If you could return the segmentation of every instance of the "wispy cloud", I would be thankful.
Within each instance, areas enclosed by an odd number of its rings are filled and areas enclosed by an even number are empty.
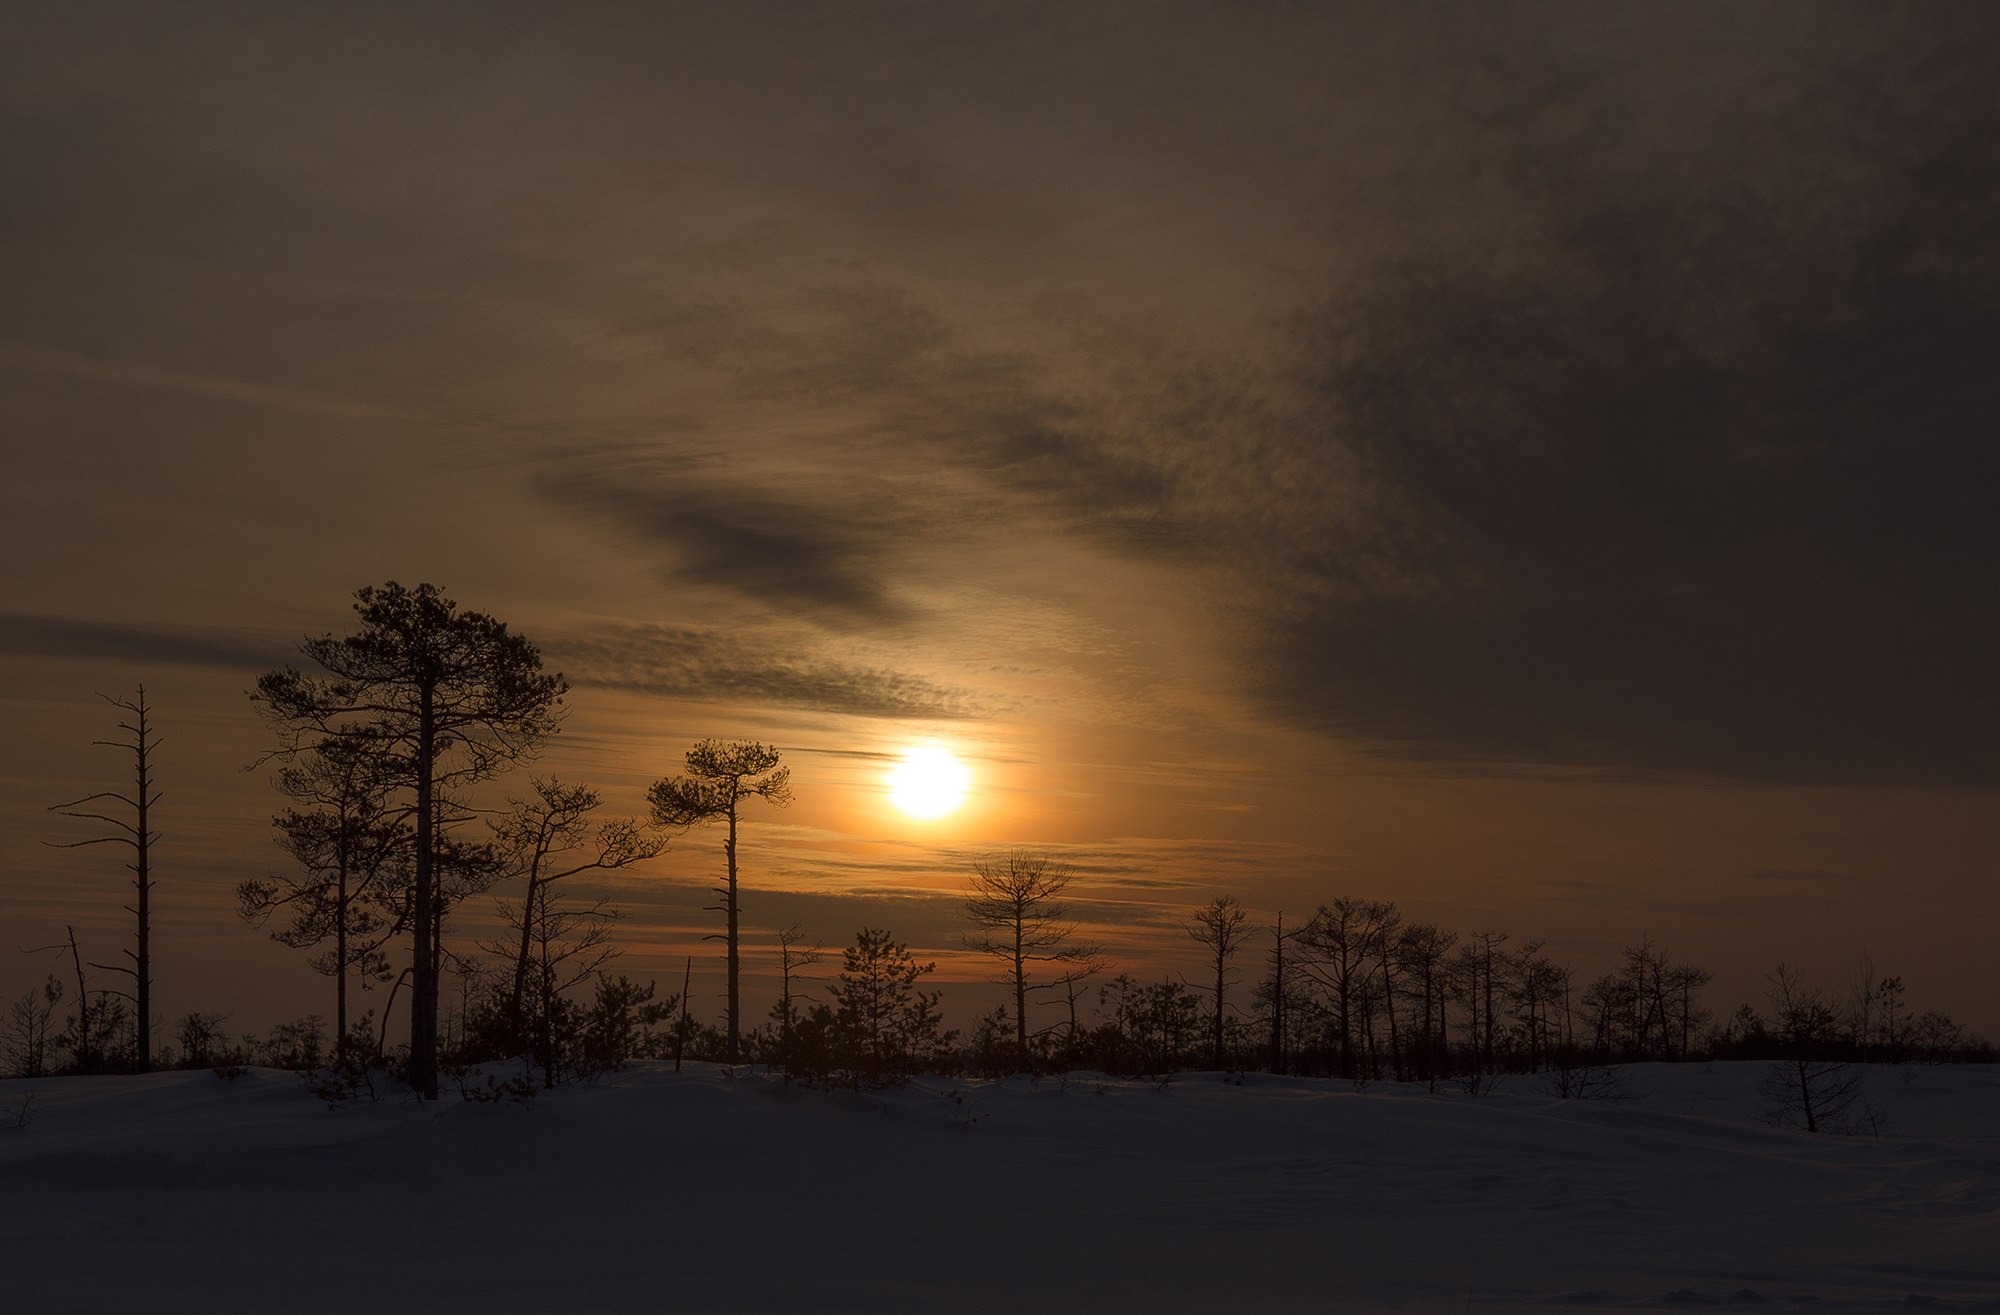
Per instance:
[[[960,719],[990,711],[990,703],[971,692],[905,672],[777,651],[775,644],[716,632],[658,626],[622,626],[568,634],[549,646],[549,657],[578,683],[702,701],[767,704],[870,717]]]
[[[174,665],[250,670],[281,665],[294,655],[294,649],[277,635],[246,628],[134,624],[20,613],[0,613],[0,652],[11,656]]]
[[[305,412],[353,419],[382,420],[397,417],[395,410],[363,399],[270,385],[243,379],[171,369],[15,341],[0,341],[0,368],[42,371],[128,387],[180,392],[285,411]]]

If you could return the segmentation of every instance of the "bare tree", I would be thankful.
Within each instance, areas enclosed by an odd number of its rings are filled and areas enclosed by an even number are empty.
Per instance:
[[[1414,988],[1419,1000],[1415,1046],[1418,1058],[1416,1068],[1420,1077],[1434,1081],[1448,1069],[1447,1007],[1450,996],[1451,972],[1448,959],[1459,938],[1433,924],[1412,924],[1404,926],[1397,938],[1398,957],[1405,980]]]
[[[1510,1012],[1517,1031],[1517,1042],[1530,1069],[1538,1071],[1544,1061],[1561,1057],[1571,971],[1542,955],[1540,942],[1530,942],[1512,956]]]
[[[1059,1051],[1059,1062],[1066,1068],[1073,1067],[1083,1048],[1084,1036],[1080,1021],[1079,1004],[1089,996],[1083,985],[1107,967],[1109,961],[1097,954],[1087,960],[1071,965],[1056,975],[1048,985],[1048,989],[1061,992],[1065,1015],[1063,1039]]]
[[[1029,1057],[1028,998],[1031,993],[1058,985],[1060,981],[1037,982],[1032,979],[1046,965],[1072,973],[1086,968],[1072,983],[1094,973],[1102,952],[1096,945],[1076,940],[1077,927],[1062,896],[1074,881],[1073,872],[1047,854],[1017,851],[979,859],[974,865],[971,892],[963,911],[978,930],[963,939],[967,949],[1001,958],[1003,967],[999,982],[1010,987],[1013,997],[1018,1060],[1025,1065]]]
[[[1859,1097],[1861,1073],[1835,1053],[1846,1037],[1837,1014],[1819,990],[1807,987],[1795,970],[1780,962],[1770,979],[1769,998],[1775,1012],[1773,1028],[1782,1056],[1766,1073],[1759,1087],[1771,1116],[1781,1121],[1801,1123],[1809,1133],[1844,1130],[1842,1120]]]
[[[496,909],[513,935],[506,939],[481,941],[481,947],[509,963],[505,984],[489,996],[491,1010],[478,1020],[485,1042],[512,1053],[525,1048],[542,1067],[544,1086],[554,1087],[565,1064],[564,1037],[582,1030],[567,992],[598,977],[619,952],[609,944],[612,926],[622,915],[603,897],[571,902],[561,882],[584,872],[618,870],[663,852],[667,841],[630,818],[592,822],[601,797],[587,785],[565,785],[556,778],[534,778],[532,798],[510,800],[506,812],[489,822],[496,879],[522,878],[526,884],[518,899],[500,900]]]
[[[741,804],[757,797],[778,808],[791,804],[790,767],[781,766],[779,749],[759,742],[706,739],[694,745],[685,756],[686,774],[660,778],[648,792],[655,824],[679,831],[716,821],[725,821],[726,884],[714,890],[723,903],[710,909],[726,913],[727,1012],[726,1031],[727,1057],[732,1063],[741,1059],[740,1018],[740,925],[738,839]]]
[[[779,996],[771,1015],[778,1028],[777,1036],[778,1062],[787,1063],[793,1041],[793,1033],[799,1017],[798,998],[800,994],[795,985],[801,979],[803,970],[822,962],[826,951],[818,942],[806,944],[806,934],[800,925],[795,923],[779,932],[781,981]]]
[[[1310,921],[1295,934],[1302,953],[1297,956],[1300,968],[1325,991],[1331,1010],[1334,1036],[1338,1049],[1338,1072],[1341,1077],[1355,1077],[1354,1052],[1363,1006],[1374,999],[1371,982],[1379,960],[1378,945],[1400,918],[1393,902],[1342,898],[1320,907]]]
[[[91,965],[132,977],[134,990],[124,997],[132,1001],[134,1014],[136,1065],[139,1072],[150,1071],[152,1059],[151,1014],[150,895],[152,884],[150,861],[151,845],[160,838],[150,825],[151,809],[163,796],[152,787],[152,755],[159,743],[150,726],[150,709],[142,684],[132,700],[100,695],[130,718],[118,724],[125,738],[92,742],[133,754],[135,787],[129,795],[121,791],[101,791],[50,808],[62,816],[102,823],[114,829],[111,833],[73,842],[44,842],[59,848],[75,848],[106,843],[128,846],[134,854],[128,867],[134,873],[135,905],[125,908],[136,917],[136,949],[124,951],[131,965]],[[107,800],[132,809],[132,821],[96,810]]]
[[[1452,989],[1466,1008],[1467,1035],[1474,1073],[1492,1073],[1497,1066],[1497,1011],[1512,961],[1499,947],[1510,938],[1506,932],[1475,931],[1467,942],[1461,945],[1450,963]]]
[[[492,778],[507,767],[533,756],[557,726],[567,684],[561,676],[543,673],[538,648],[489,615],[460,609],[435,586],[425,583],[413,589],[391,582],[357,591],[355,607],[362,628],[355,635],[308,638],[301,651],[329,675],[309,677],[289,667],[261,676],[252,697],[276,729],[281,744],[274,756],[289,759],[335,736],[352,736],[394,769],[412,804],[414,833],[410,1039],[410,1082],[427,1100],[438,1097],[439,1014],[448,816],[440,806],[450,788]]]
[[[1638,945],[1624,949],[1622,967],[1595,980],[1584,990],[1581,1001],[1590,1018],[1596,1047],[1629,1058],[1655,1057],[1662,1059],[1686,1057],[1696,1032],[1710,1015],[1699,1006],[1699,992],[1713,975],[1692,965],[1674,963],[1670,955],[1646,937]]]
[[[96,1062],[92,1021],[94,1010],[73,925],[67,925],[65,942],[32,948],[24,953],[60,953],[66,950],[70,959],[76,984],[78,1010],[71,1020],[67,1033],[67,1039],[72,1051],[76,1071],[87,1073],[94,1070]]]
[[[178,1047],[177,1066],[185,1068],[204,1068],[216,1063],[219,1053],[226,1049],[227,1036],[219,1026],[228,1019],[228,1015],[215,1012],[192,1011],[176,1021],[174,1034]]]
[[[503,1045],[509,1054],[524,1049],[542,1069],[544,1087],[554,1088],[565,1068],[564,1041],[575,1039],[581,1023],[567,993],[581,984],[604,977],[602,970],[620,953],[609,944],[611,928],[621,914],[602,897],[571,907],[552,890],[533,903],[502,901],[499,912],[512,931],[528,933],[529,959],[518,1001],[510,989],[495,1004],[497,1014],[471,1015],[486,1043]],[[481,941],[481,947],[497,955],[513,954],[515,946],[507,940]]]
[[[1693,965],[1684,963],[1672,965],[1664,975],[1663,986],[1668,1002],[1669,1020],[1676,1039],[1678,1057],[1685,1059],[1692,1053],[1698,1031],[1712,1018],[1712,1012],[1699,1006],[1700,992],[1713,978],[1713,972]]]
[[[1877,989],[1880,1022],[1879,1037],[1885,1057],[1893,1064],[1901,1061],[1906,1038],[1907,1016],[1904,1000],[1904,986],[1900,976],[1882,978]]]
[[[1277,916],[1272,949],[1267,961],[1270,971],[1261,990],[1269,1010],[1268,1065],[1271,1073],[1283,1073],[1286,1054],[1286,1032],[1287,1012],[1291,1003],[1289,999],[1290,972],[1285,953],[1287,934],[1284,929],[1284,916],[1281,910]]]
[[[1878,977],[1871,955],[1864,952],[1851,970],[1847,984],[1844,1014],[1847,1026],[1864,1060],[1873,1055],[1880,1025],[1882,979]]]
[[[526,880],[519,903],[502,904],[501,914],[519,934],[512,951],[513,971],[507,1002],[508,1021],[517,1034],[523,1029],[531,972],[538,960],[547,978],[553,947],[585,925],[606,920],[603,901],[589,911],[561,909],[556,902],[556,883],[585,872],[618,870],[657,856],[667,848],[667,840],[630,819],[607,819],[592,826],[592,816],[602,804],[599,793],[587,785],[565,785],[555,777],[534,778],[532,798],[510,800],[508,810],[490,825],[504,876]],[[592,975],[602,960],[581,971],[578,982]],[[574,947],[564,958],[573,958],[587,947]]]
[[[1397,983],[1402,915],[1393,902],[1385,902],[1367,930],[1365,947],[1374,961],[1374,972],[1369,978],[1371,990],[1378,981],[1383,1015],[1387,1025],[1391,1076],[1399,1076],[1403,1069],[1397,1008]],[[1369,1054],[1371,1071],[1379,1071],[1371,1017],[1369,1023]]]
[[[1213,970],[1214,1017],[1212,1043],[1214,1068],[1226,1068],[1225,1026],[1229,960],[1241,947],[1241,943],[1248,933],[1243,929],[1249,915],[1233,897],[1222,896],[1216,898],[1195,913],[1185,927],[1189,936],[1208,950]]]
[[[27,990],[11,1004],[4,1019],[0,1019],[0,1064],[4,1064],[11,1076],[26,1078],[42,1077],[49,1071],[56,1009],[64,993],[63,983],[51,973],[40,988]]]

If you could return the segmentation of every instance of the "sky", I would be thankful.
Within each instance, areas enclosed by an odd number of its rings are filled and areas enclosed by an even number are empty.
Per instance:
[[[886,924],[954,981],[979,980],[958,910],[974,859],[1011,846],[1050,851],[1077,871],[1078,912],[1124,967],[1148,977],[1194,970],[1184,916],[1217,894],[1295,921],[1337,895],[1396,899],[1410,917],[1538,941],[1589,977],[1643,936],[1717,972],[1713,1008],[1756,1000],[1780,958],[1842,990],[1865,956],[1927,1006],[2000,1033],[1989,944],[2000,821],[1995,395],[2000,316],[2000,13],[1970,4],[1461,4],[109,4],[16,7],[0,41],[0,444],[0,991],[38,982],[67,923],[105,960],[127,935],[116,859],[47,807],[117,782],[112,696],[146,684],[162,734],[156,998],[165,1014],[213,1008],[252,1028],[327,1003],[325,983],[233,913],[235,883],[277,870],[265,728],[245,692],[307,635],[347,629],[357,587],[426,580],[533,639],[573,686],[565,726],[532,770],[596,784],[621,814],[701,736],[773,741],[793,767],[797,804],[745,823],[744,912],[755,973],[791,921],[833,946]],[[719,995],[709,903],[720,843],[703,831],[597,888],[625,906],[626,971],[665,978],[690,953]],[[889,806],[883,773],[918,743],[958,753],[975,778],[964,810],[920,823]]]

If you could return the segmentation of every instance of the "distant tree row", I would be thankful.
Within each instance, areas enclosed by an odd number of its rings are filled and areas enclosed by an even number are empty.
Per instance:
[[[1712,974],[1642,940],[1612,970],[1586,982],[1532,941],[1408,921],[1394,902],[1338,897],[1294,925],[1257,926],[1235,898],[1216,897],[1184,923],[1204,957],[1196,976],[1147,983],[1117,974],[1104,947],[1084,937],[1066,897],[1075,875],[1051,855],[1016,850],[976,861],[963,907],[966,949],[992,959],[1007,1000],[964,1035],[942,1027],[940,993],[921,984],[932,971],[884,929],[861,930],[829,984],[808,974],[829,952],[796,926],[777,933],[779,992],[763,1026],[745,1027],[741,998],[742,904],[739,841],[746,803],[789,804],[789,772],[771,745],[705,739],[648,791],[649,817],[602,819],[595,789],[542,776],[497,812],[475,809],[471,789],[530,759],[559,725],[566,681],[542,671],[538,650],[488,615],[461,610],[432,585],[358,590],[356,634],[308,639],[302,649],[323,675],[284,668],[261,677],[251,698],[278,734],[276,839],[292,870],[239,886],[240,913],[332,980],[331,1025],[313,1015],[258,1038],[229,1038],[218,1014],[188,1013],[157,1043],[150,1008],[154,739],[145,694],[110,701],[127,716],[110,746],[132,756],[131,785],[55,806],[102,829],[69,845],[120,844],[132,857],[136,935],[123,965],[87,964],[72,931],[61,946],[75,987],[56,975],[12,1003],[0,1025],[0,1063],[15,1075],[143,1070],[155,1063],[327,1065],[352,1077],[390,1063],[426,1098],[468,1064],[519,1058],[545,1087],[644,1057],[765,1063],[808,1081],[877,1085],[926,1071],[1010,1072],[1079,1069],[1158,1075],[1195,1067],[1372,1080],[1471,1081],[1503,1072],[1580,1070],[1630,1061],[1726,1057],[1821,1063],[1963,1058],[1991,1053],[1940,1013],[1913,1010],[1898,979],[1866,966],[1839,1010],[1782,967],[1773,978],[1771,1017],[1745,1005],[1718,1026],[1702,998]],[[578,875],[623,869],[663,853],[674,835],[710,823],[723,829],[723,877],[715,889],[725,942],[726,1004],[720,1028],[690,1016],[687,972],[674,995],[611,973],[618,909],[571,893]],[[491,891],[504,933],[466,946],[447,939],[453,911]],[[407,992],[408,1043],[386,1050],[390,1012]],[[386,987],[385,1007],[356,1013],[350,992]],[[1262,972],[1245,992],[1242,952],[1261,944]]]
[[[486,956],[452,955],[457,997],[442,1017],[441,1071],[449,1077],[476,1063],[524,1060],[541,1086],[588,1077],[642,1057],[760,1062],[809,1083],[876,1086],[924,1072],[982,1074],[1066,1070],[1161,1076],[1196,1067],[1269,1070],[1303,1076],[1457,1082],[1475,1091],[1495,1073],[1553,1071],[1561,1094],[1589,1094],[1612,1085],[1589,1070],[1639,1059],[1770,1059],[1767,1096],[1811,1130],[1838,1120],[1853,1096],[1850,1063],[1991,1059],[1991,1049],[1936,1011],[1912,1013],[1901,980],[1865,970],[1840,1005],[1781,964],[1772,977],[1768,1014],[1746,1005],[1717,1026],[1699,1000],[1709,975],[1643,941],[1581,990],[1531,943],[1509,952],[1504,934],[1458,937],[1397,919],[1392,905],[1338,901],[1286,934],[1272,927],[1264,977],[1241,1008],[1230,997],[1248,918],[1232,899],[1218,898],[1188,920],[1189,935],[1209,951],[1208,980],[1141,982],[1124,973],[1085,990],[1086,976],[1108,965],[1098,948],[1078,943],[1059,898],[1071,875],[1048,855],[1010,854],[981,861],[972,877],[967,944],[998,955],[1010,998],[963,1035],[942,1025],[942,992],[922,985],[933,970],[884,929],[863,929],[846,949],[822,1000],[807,974],[827,953],[795,926],[778,933],[780,984],[765,1025],[738,1034],[689,1017],[686,992],[656,999],[657,986],[606,973],[615,910],[563,903],[560,879],[645,847],[632,823],[584,824],[596,801],[587,791],[539,781],[536,795],[493,824],[496,835],[533,838],[512,854],[523,898],[501,903],[514,938],[485,941]],[[0,1028],[0,1058],[15,1075],[135,1069],[135,1027],[121,997],[103,991],[58,1023],[65,985],[56,977],[14,1002]],[[406,1051],[384,1053],[372,1010],[340,1032],[309,1016],[260,1037],[229,1038],[218,1015],[191,1013],[175,1021],[158,1059],[195,1067],[258,1063],[284,1067],[407,1070]],[[997,917],[995,877],[1033,895]],[[1039,1027],[1020,1008],[1038,992],[1049,993]],[[1415,947],[1383,964],[1383,942]]]

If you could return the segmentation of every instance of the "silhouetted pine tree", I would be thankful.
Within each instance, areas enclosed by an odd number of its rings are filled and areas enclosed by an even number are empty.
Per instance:
[[[919,964],[887,930],[863,929],[843,954],[843,966],[833,990],[837,1051],[858,1086],[896,1082],[940,1063],[955,1034],[943,1031],[939,1009],[940,993],[919,990],[918,981],[935,970],[935,963]]]
[[[449,902],[445,794],[452,787],[486,779],[531,756],[557,727],[560,701],[569,688],[561,676],[543,673],[538,649],[489,615],[463,610],[430,583],[411,589],[393,581],[357,591],[355,606],[361,630],[346,637],[326,635],[304,641],[302,652],[329,674],[309,677],[290,667],[261,676],[253,697],[280,735],[279,756],[289,759],[337,736],[353,736],[396,771],[413,813],[410,1080],[426,1099],[437,1098],[443,917]],[[462,875],[478,872],[469,850],[459,848],[457,868]],[[458,894],[478,885],[461,879]]]
[[[741,1059],[740,971],[740,919],[738,842],[741,804],[757,797],[776,807],[788,806],[794,798],[789,786],[790,768],[780,765],[780,751],[768,744],[707,739],[698,743],[685,754],[686,774],[659,778],[648,793],[655,825],[676,830],[717,821],[725,822],[725,884],[714,891],[723,902],[713,909],[726,915],[726,1058],[732,1062]]]
[[[353,1059],[348,989],[351,978],[366,986],[393,979],[384,945],[408,926],[413,835],[404,810],[393,804],[398,775],[366,741],[334,735],[282,768],[275,782],[279,791],[303,806],[284,810],[273,819],[280,845],[302,871],[289,877],[250,879],[236,889],[241,917],[260,927],[281,909],[290,914],[288,924],[269,933],[274,941],[295,948],[328,947],[308,961],[312,969],[335,979],[335,1062],[345,1064]]]

